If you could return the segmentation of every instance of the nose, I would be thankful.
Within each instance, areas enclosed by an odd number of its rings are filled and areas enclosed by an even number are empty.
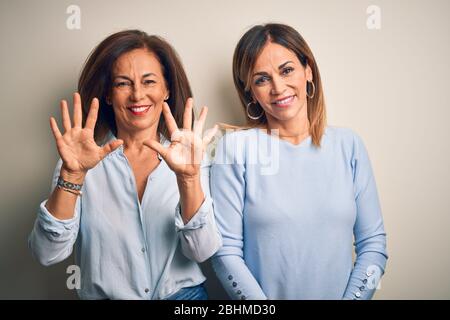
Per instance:
[[[140,83],[136,83],[133,87],[132,93],[131,95],[131,99],[134,101],[140,101],[144,96],[144,92],[142,88]]]
[[[271,94],[274,95],[279,95],[283,93],[286,89],[286,85],[284,81],[281,77],[277,76],[274,76],[272,79],[272,83]]]

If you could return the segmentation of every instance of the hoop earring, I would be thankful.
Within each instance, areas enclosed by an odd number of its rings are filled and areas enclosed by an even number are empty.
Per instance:
[[[312,99],[314,97],[316,89],[313,81],[307,81],[306,94],[308,98]],[[309,82],[312,86],[312,94],[308,94],[308,84]]]
[[[252,101],[250,102],[246,105],[246,113],[248,117],[249,118],[253,120],[258,120],[263,116],[264,112],[264,110],[262,110],[261,114],[258,116],[257,117],[250,115],[249,110],[249,108],[251,104],[255,104],[256,106],[256,102]]]

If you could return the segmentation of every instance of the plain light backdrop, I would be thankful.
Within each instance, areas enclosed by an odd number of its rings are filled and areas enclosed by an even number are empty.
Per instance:
[[[327,105],[329,124],[352,128],[362,137],[369,152],[376,178],[387,234],[389,258],[385,275],[375,299],[450,299],[450,147],[449,140],[450,97],[449,92],[450,58],[450,0],[326,0],[314,1],[260,0],[238,1],[189,0],[91,1],[42,0],[38,1],[0,0],[0,99],[1,173],[0,196],[0,299],[74,299],[77,295],[66,287],[66,267],[74,262],[72,258],[55,266],[44,268],[32,259],[27,248],[27,237],[32,228],[39,203],[49,195],[51,175],[58,157],[47,119],[52,115],[59,119],[59,99],[71,99],[82,66],[90,51],[109,34],[128,28],[136,28],[165,37],[175,48],[182,59],[193,88],[196,106],[209,105],[208,127],[219,121],[243,125],[244,116],[232,83],[231,63],[234,46],[245,31],[253,25],[268,22],[279,22],[291,25],[303,35],[316,57],[322,77]],[[66,27],[67,7],[77,5],[81,10],[81,29],[71,30]],[[208,290],[212,299],[226,297],[207,263],[203,266],[208,277]],[[366,11],[371,4],[381,9],[381,29],[369,30],[366,23],[370,16]],[[334,276],[332,270],[323,277]]]

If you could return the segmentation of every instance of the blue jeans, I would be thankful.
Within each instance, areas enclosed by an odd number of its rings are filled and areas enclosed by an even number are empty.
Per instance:
[[[196,286],[183,288],[178,291],[167,298],[164,300],[207,300],[208,298],[207,293],[204,287],[204,286],[203,282],[202,284]]]

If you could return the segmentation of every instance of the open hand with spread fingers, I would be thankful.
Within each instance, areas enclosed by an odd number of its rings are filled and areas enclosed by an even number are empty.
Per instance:
[[[167,103],[164,103],[162,112],[168,129],[171,140],[170,145],[166,148],[157,141],[153,140],[149,140],[143,143],[156,151],[162,156],[172,171],[174,171],[178,178],[190,178],[199,176],[200,172],[200,166],[204,152],[207,146],[211,141],[218,129],[217,124],[202,137],[202,134],[208,109],[205,105],[201,110],[198,120],[194,122],[193,129],[192,126],[193,98],[188,98],[185,107],[183,118],[183,129],[179,129]]]
[[[55,139],[58,152],[63,162],[61,170],[74,177],[84,177],[89,169],[94,167],[107,155],[119,147],[124,142],[121,140],[115,140],[101,147],[97,145],[94,139],[94,130],[97,118],[99,107],[99,102],[97,98],[93,98],[89,111],[84,128],[82,126],[82,111],[81,98],[78,93],[74,93],[73,98],[73,126],[70,118],[67,101],[63,100],[61,102],[62,123],[65,131],[63,135],[59,129],[55,119],[51,116],[50,125]]]

